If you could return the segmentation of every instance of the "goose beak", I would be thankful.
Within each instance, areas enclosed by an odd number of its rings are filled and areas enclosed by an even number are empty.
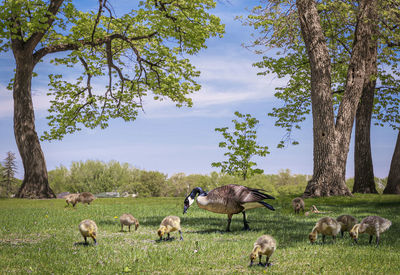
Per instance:
[[[188,205],[184,205],[184,207],[183,214],[184,214],[188,211],[186,210],[190,207]]]

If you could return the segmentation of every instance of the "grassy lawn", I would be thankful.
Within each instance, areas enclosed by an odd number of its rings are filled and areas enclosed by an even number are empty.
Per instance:
[[[130,198],[108,199],[98,199],[89,206],[80,204],[75,208],[64,208],[65,200],[36,200],[0,199],[0,273],[31,274],[120,274],[128,273],[169,274],[261,274],[265,272],[280,274],[400,274],[400,268],[400,196],[358,195],[352,198],[341,197],[305,200],[307,210],[314,203],[320,211],[331,212],[327,214],[316,214],[306,217],[302,215],[295,215],[290,207],[291,198],[281,197],[270,203],[276,207],[275,212],[264,209],[257,209],[247,212],[252,231],[242,231],[242,214],[235,215],[231,225],[231,233],[222,232],[226,227],[227,220],[226,215],[214,214],[198,208],[195,204],[188,210],[188,214],[182,215],[183,205],[183,198],[154,198],[134,199]],[[381,242],[378,248],[368,244],[368,235],[360,235],[359,245],[353,245],[347,233],[334,244],[329,236],[325,245],[321,245],[321,237],[314,246],[308,242],[308,235],[317,220],[325,215],[337,218],[340,214],[352,214],[360,220],[369,215],[378,215],[390,219],[393,223],[390,229],[381,236]],[[271,259],[273,266],[267,269],[259,266],[249,267],[249,255],[256,239],[263,234],[271,234],[277,241],[278,247]],[[184,241],[179,241],[179,233],[170,233],[176,239],[166,242],[158,242],[157,229],[162,219],[168,215],[180,215]],[[93,219],[99,227],[98,238],[98,246],[82,246],[83,239],[78,230],[79,221],[88,218]],[[137,232],[120,232],[119,216],[124,213],[130,213],[139,219],[140,225]]]

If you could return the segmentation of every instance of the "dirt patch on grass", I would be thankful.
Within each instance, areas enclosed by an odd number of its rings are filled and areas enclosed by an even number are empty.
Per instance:
[[[29,234],[21,236],[22,235],[13,234],[9,236],[6,238],[1,238],[0,240],[0,244],[22,245],[25,244],[36,244],[44,241],[48,239],[53,235],[49,234],[42,234],[39,233],[35,234]]]

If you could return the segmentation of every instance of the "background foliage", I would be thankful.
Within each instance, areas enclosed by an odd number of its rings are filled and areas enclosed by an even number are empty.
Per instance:
[[[53,170],[49,171],[49,179],[50,185],[55,193],[68,192],[81,192],[88,191],[94,193],[117,191],[121,193],[125,192],[138,194],[139,197],[148,197],[152,196],[157,197],[181,197],[185,196],[195,187],[201,187],[205,190],[210,190],[216,187],[228,184],[242,184],[251,187],[264,189],[270,194],[274,196],[281,195],[294,195],[301,194],[304,190],[308,181],[312,177],[309,175],[296,175],[291,173],[289,169],[282,170],[276,175],[259,174],[249,178],[244,182],[242,178],[220,173],[214,172],[207,175],[195,174],[187,175],[180,173],[169,176],[157,171],[149,171],[138,169],[126,163],[120,164],[119,162],[113,161],[106,163],[96,160],[90,160],[83,162],[81,161],[72,163],[69,169],[65,166],[61,166]],[[386,180],[376,179],[377,186],[377,190],[381,192],[386,184]],[[353,180],[349,178],[348,183],[349,187],[353,185]]]

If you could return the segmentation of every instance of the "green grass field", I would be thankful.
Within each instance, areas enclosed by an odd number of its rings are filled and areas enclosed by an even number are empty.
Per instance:
[[[270,202],[277,208],[275,212],[264,209],[256,209],[247,212],[251,231],[242,231],[242,214],[234,215],[231,226],[232,232],[224,232],[227,221],[226,215],[214,214],[198,208],[195,204],[189,209],[187,214],[182,215],[183,198],[154,198],[134,199],[130,198],[110,199],[97,199],[89,206],[80,204],[75,208],[65,208],[65,200],[36,200],[0,199],[0,273],[25,274],[140,274],[260,274],[264,273],[287,274],[400,274],[400,242],[398,238],[400,231],[400,196],[364,195],[357,195],[353,198],[337,197],[305,200],[307,209],[314,203],[320,211],[329,211],[329,214],[316,214],[306,217],[302,215],[295,215],[290,207],[291,198],[282,197]],[[368,235],[360,235],[359,245],[353,244],[347,233],[343,239],[339,237],[335,244],[329,236],[323,246],[320,237],[316,245],[310,245],[308,235],[317,220],[325,215],[335,217],[343,214],[351,214],[360,219],[369,215],[378,215],[390,219],[393,223],[390,229],[381,236],[381,242],[379,247],[368,245]],[[263,234],[271,234],[278,242],[277,250],[271,258],[272,266],[268,268],[257,266],[249,267],[249,255],[256,239]],[[168,215],[176,215],[181,217],[184,241],[179,241],[179,234],[174,232],[171,236],[176,237],[171,241],[158,242],[157,229],[162,219]],[[93,219],[99,227],[98,245],[82,246],[83,239],[78,230],[79,221],[88,218]],[[137,232],[120,232],[119,217],[123,213],[131,213],[141,222]]]

